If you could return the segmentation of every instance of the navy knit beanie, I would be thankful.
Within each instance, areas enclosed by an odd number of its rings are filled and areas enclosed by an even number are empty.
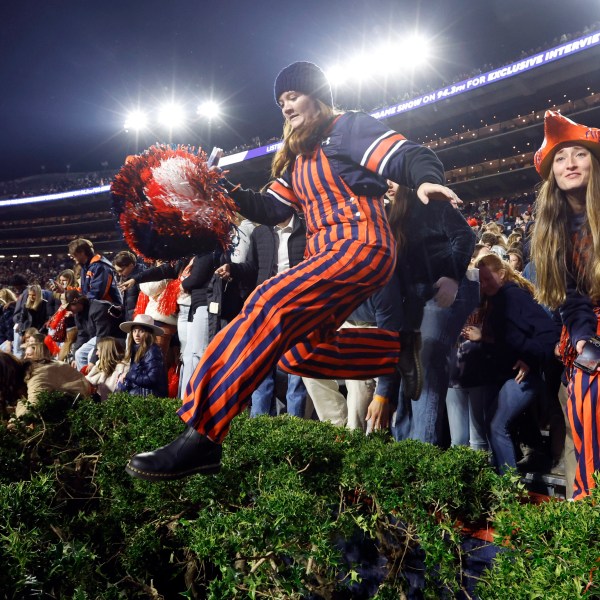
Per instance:
[[[295,62],[284,68],[277,76],[274,87],[275,100],[278,105],[280,96],[285,92],[290,91],[294,91],[310,95],[315,99],[321,100],[326,105],[333,107],[333,98],[330,84],[324,72],[315,64],[308,62]]]

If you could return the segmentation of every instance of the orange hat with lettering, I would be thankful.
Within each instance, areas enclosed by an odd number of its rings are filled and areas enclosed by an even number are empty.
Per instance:
[[[535,154],[534,159],[535,168],[544,180],[548,177],[554,155],[561,144],[568,142],[576,143],[587,148],[600,160],[600,129],[576,123],[555,111],[547,110],[544,119],[544,131],[545,137],[541,146]]]

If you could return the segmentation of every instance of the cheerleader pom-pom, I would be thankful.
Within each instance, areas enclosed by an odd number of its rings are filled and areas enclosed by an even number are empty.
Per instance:
[[[113,210],[117,216],[126,242],[133,252],[149,260],[172,260],[218,248],[226,249],[231,243],[237,207],[218,183],[222,175],[208,167],[206,155],[202,150],[179,146],[174,148],[164,145],[154,145],[140,155],[129,156],[112,183]]]

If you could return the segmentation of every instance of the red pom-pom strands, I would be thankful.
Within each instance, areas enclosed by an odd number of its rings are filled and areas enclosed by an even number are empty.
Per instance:
[[[131,250],[149,260],[172,260],[218,248],[226,249],[230,244],[236,213],[236,206],[219,185],[220,173],[209,168],[205,152],[186,146],[171,147],[164,145],[154,145],[140,155],[129,156],[112,183],[113,207],[127,243]]]

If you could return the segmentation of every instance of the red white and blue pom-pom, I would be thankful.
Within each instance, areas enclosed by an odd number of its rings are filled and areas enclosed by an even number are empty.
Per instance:
[[[219,248],[226,249],[231,243],[237,206],[225,193],[219,183],[222,174],[209,168],[205,152],[185,146],[154,145],[139,155],[129,156],[112,183],[113,209],[117,216],[126,242],[132,251],[149,260],[173,260]]]

